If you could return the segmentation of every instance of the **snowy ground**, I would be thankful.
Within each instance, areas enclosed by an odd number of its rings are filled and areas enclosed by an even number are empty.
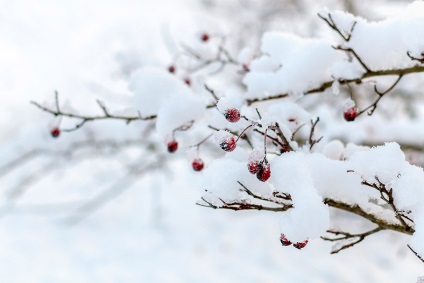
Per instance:
[[[182,161],[171,164],[172,170],[153,174],[136,182],[126,191],[77,225],[70,226],[63,222],[61,201],[80,198],[99,190],[106,185],[115,171],[118,176],[123,168],[106,165],[102,174],[93,173],[92,168],[101,166],[101,162],[87,161],[67,171],[66,167],[53,173],[29,191],[21,201],[31,203],[47,200],[56,203],[62,213],[44,213],[43,217],[19,209],[0,219],[0,282],[289,282],[414,282],[418,276],[423,274],[423,265],[406,248],[407,238],[394,233],[384,232],[372,236],[356,247],[334,255],[329,255],[330,245],[318,240],[313,241],[302,251],[280,245],[278,216],[272,213],[218,211],[194,205],[199,196],[200,178],[189,170]],[[126,86],[113,71],[117,69],[116,54],[122,51],[134,50],[151,56],[142,56],[145,63],[161,61],[165,64],[169,58],[154,58],[167,50],[160,48],[167,22],[181,22],[180,27],[195,28],[189,25],[189,1],[62,1],[3,1],[0,16],[0,83],[1,107],[0,116],[2,155],[5,160],[9,160],[36,146],[55,147],[66,142],[65,138],[77,139],[69,135],[58,141],[50,139],[47,126],[51,118],[29,105],[30,100],[42,101],[53,97],[53,90],[57,89],[80,110],[91,109],[97,96],[118,105],[128,91]],[[25,173],[39,165],[31,164],[9,177],[0,179],[2,189],[13,187]],[[121,123],[110,127],[123,127],[116,134],[128,134],[135,126],[125,128]]]

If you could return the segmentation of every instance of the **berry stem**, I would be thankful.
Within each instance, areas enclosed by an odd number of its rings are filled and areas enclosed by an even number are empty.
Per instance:
[[[266,145],[267,137],[268,126],[265,130],[264,135],[264,160],[266,160],[267,149]]]
[[[253,127],[253,125],[250,125],[248,126],[242,131],[238,137],[237,136],[236,142],[240,139],[249,128]]]
[[[194,145],[190,146],[190,148],[195,147],[197,147],[198,150],[200,146],[201,145],[205,142],[211,137],[213,136],[213,133],[210,134],[206,137],[200,141],[200,142]]]

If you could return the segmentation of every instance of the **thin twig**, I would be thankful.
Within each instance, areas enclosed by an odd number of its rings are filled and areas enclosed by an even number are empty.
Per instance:
[[[61,130],[65,132],[69,132],[77,130],[87,123],[87,122],[91,122],[97,120],[104,120],[109,119],[122,120],[128,123],[138,120],[152,120],[156,118],[156,115],[147,116],[142,118],[140,115],[136,116],[126,116],[114,115],[108,112],[105,106],[101,101],[97,100],[97,103],[101,109],[104,115],[93,116],[83,115],[61,111],[59,107],[55,110],[46,107],[32,100],[31,103],[40,109],[51,114],[55,116],[60,116],[78,119],[82,120],[72,128],[66,129]],[[58,106],[58,97],[56,100]]]
[[[424,264],[424,258],[421,256],[408,244],[407,246],[414,254],[417,258],[421,260],[421,262],[423,262]]]

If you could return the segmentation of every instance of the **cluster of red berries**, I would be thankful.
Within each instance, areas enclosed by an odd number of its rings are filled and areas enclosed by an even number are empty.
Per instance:
[[[302,249],[307,245],[308,241],[309,240],[306,240],[302,242],[297,242],[292,244],[292,242],[286,238],[287,237],[283,234],[281,234],[280,237],[280,241],[283,246],[287,246],[294,245],[292,246],[298,249]]]
[[[259,161],[249,161],[248,165],[248,169],[251,174],[256,174],[256,176],[260,181],[264,182],[268,180],[270,178],[271,174],[270,165],[266,159],[265,157],[263,160]]]
[[[358,108],[354,107],[352,107],[344,111],[344,118],[345,120],[351,122],[349,121],[354,121],[355,119],[358,115]]]

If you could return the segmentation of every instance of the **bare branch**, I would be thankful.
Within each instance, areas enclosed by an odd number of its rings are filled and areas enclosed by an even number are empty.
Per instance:
[[[370,115],[371,116],[376,109],[379,102],[382,97],[393,89],[399,82],[402,79],[403,75],[402,73],[401,75],[399,75],[397,79],[386,91],[382,92],[381,92],[378,90],[376,84],[374,87],[374,91],[378,94],[378,98],[369,106],[362,110],[358,113],[358,116],[367,111],[368,111],[368,115]]]
[[[312,123],[309,139],[309,146],[310,144],[309,150],[311,151],[314,145],[318,143],[322,140],[323,136],[317,139],[314,139],[313,137],[315,130],[316,127],[319,121],[319,117],[316,118],[315,123],[312,119],[311,121],[311,125]]]
[[[407,50],[407,55],[410,59],[414,61],[418,61],[420,63],[424,63],[424,53],[423,55],[424,51],[422,54],[421,52],[421,57],[423,58],[417,58],[411,55],[409,50],[408,52]]]
[[[55,110],[48,108],[32,100],[31,103],[40,109],[55,116],[61,116],[70,118],[81,119],[81,121],[72,128],[66,129],[62,129],[62,131],[67,132],[75,131],[80,128],[88,122],[91,122],[97,120],[104,120],[109,119],[122,120],[128,123],[139,120],[152,120],[156,118],[156,115],[154,115],[143,117],[139,115],[135,116],[126,116],[116,115],[109,113],[105,105],[101,101],[97,100],[98,105],[103,110],[103,115],[93,116],[86,115],[82,115],[75,113],[64,112],[60,110],[57,92],[56,92],[55,96],[56,106],[57,109]]]
[[[353,31],[357,23],[356,21],[354,22],[353,23],[349,32],[349,33],[346,34],[340,30],[340,29],[336,24],[333,19],[332,15],[329,13],[327,14],[328,18],[323,17],[322,15],[318,13],[318,17],[319,17],[327,23],[330,27],[331,28],[339,34],[346,42],[350,41]]]
[[[252,192],[244,185],[241,182],[237,181],[238,184],[243,187],[243,189],[242,191],[246,192],[246,193],[254,198],[264,201],[273,203],[277,204],[293,206],[291,204],[287,204],[283,202],[281,202],[277,199],[273,199],[267,198],[260,196],[257,195]],[[290,198],[286,198],[286,200],[291,200],[291,196]],[[283,195],[282,194],[280,198],[282,198]]]
[[[407,246],[414,254],[414,255],[424,263],[424,258],[421,256],[408,244]]]
[[[335,237],[332,238],[321,236],[321,239],[328,241],[337,242],[343,242],[343,241],[348,242],[344,244],[337,248],[333,250],[332,250],[331,254],[334,254],[351,247],[361,242],[368,236],[383,230],[382,228],[378,227],[376,228],[371,230],[363,233],[356,234],[352,234],[347,232],[331,230],[327,230],[327,233],[333,234]],[[351,242],[349,242],[348,241],[356,238],[356,240]],[[342,237],[336,237],[340,235],[342,235]]]
[[[367,72],[371,72],[370,68],[367,66],[359,56],[352,48],[344,47],[340,45],[332,48],[335,48],[333,49],[345,51],[351,53],[357,60],[360,64]]]

